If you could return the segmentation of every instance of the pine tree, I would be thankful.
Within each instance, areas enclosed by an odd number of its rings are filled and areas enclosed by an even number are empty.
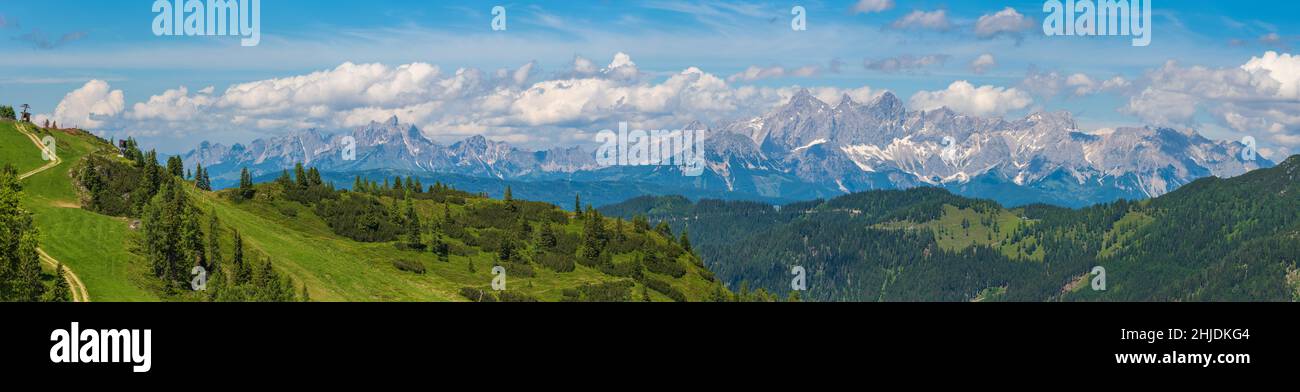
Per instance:
[[[290,190],[292,185],[293,185],[293,181],[287,169],[283,169],[281,174],[276,178],[275,183],[282,187],[286,191]]]
[[[241,170],[241,175],[239,189],[239,194],[242,199],[251,200],[255,195],[256,191],[253,186],[253,182],[251,174],[246,167]]]
[[[45,294],[44,302],[71,302],[71,294],[69,285],[67,281],[62,263],[58,263],[56,267],[56,273],[54,285],[52,289]]]
[[[680,238],[680,243],[683,248],[687,253],[691,253],[692,249],[690,241],[688,235],[688,230],[683,228]]]
[[[303,302],[311,302],[311,299],[305,283],[304,283],[301,290],[300,297],[300,301]]]
[[[207,188],[204,183],[204,170],[201,163],[196,163],[196,166],[193,178],[193,182],[196,188],[202,190],[207,191],[211,189],[204,189]]]
[[[408,196],[405,201],[406,207],[405,230],[406,228],[408,239],[408,244],[415,248],[421,245],[421,224],[413,202],[412,198]]]
[[[26,302],[36,302],[40,301],[45,291],[45,287],[41,280],[42,273],[37,248],[38,241],[35,236],[28,237],[24,236],[18,247],[17,274],[14,286],[17,301]]]
[[[167,171],[171,176],[180,177],[184,176],[184,167],[183,162],[179,156],[173,156],[168,158],[167,165]]]
[[[552,249],[558,244],[558,239],[554,228],[548,223],[543,223],[542,228],[539,233],[538,246],[544,249]]]
[[[206,235],[206,250],[209,266],[209,270],[214,271],[221,268],[222,260],[222,253],[220,247],[220,224],[214,208],[209,215],[209,220],[208,229]]]
[[[515,257],[515,245],[513,239],[507,238],[503,240],[498,249],[498,260],[503,263],[511,262]]]
[[[312,187],[324,185],[322,178],[318,169],[314,167],[310,167],[308,171],[308,185]]]
[[[437,254],[439,261],[444,262],[444,263],[449,262],[449,245],[442,238],[441,234],[435,233],[433,237],[433,242],[432,247],[433,251]]]
[[[17,301],[34,302],[40,300],[44,287],[40,280],[40,262],[37,250],[39,233],[33,223],[31,214],[22,208],[20,202],[22,187],[17,178],[17,172],[12,166],[6,165],[0,172],[0,301]]]
[[[298,189],[304,189],[308,188],[308,179],[303,164],[300,162],[295,165],[294,173],[296,181],[296,185]]]
[[[575,194],[574,209],[573,211],[577,214],[581,215],[582,211],[581,204],[580,194]]]
[[[234,242],[230,264],[232,277],[232,285],[237,286],[252,282],[252,272],[251,267],[245,262],[244,257],[242,237],[237,230],[233,233]]]

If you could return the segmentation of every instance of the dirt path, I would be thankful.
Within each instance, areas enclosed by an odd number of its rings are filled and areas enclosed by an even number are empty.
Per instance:
[[[37,251],[42,262],[54,268],[62,266],[65,279],[69,285],[73,302],[90,302],[87,289],[76,274],[68,267],[38,248]],[[54,157],[53,160],[41,167],[20,175],[19,180],[25,179],[33,175],[52,168],[62,163],[61,159],[55,154],[46,154]],[[40,149],[45,153],[45,146],[38,137],[21,122],[17,122],[15,127],[23,133]]]

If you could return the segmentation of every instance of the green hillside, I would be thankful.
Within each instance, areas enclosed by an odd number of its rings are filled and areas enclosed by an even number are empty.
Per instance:
[[[1042,205],[1007,210],[990,201],[965,199],[937,189],[865,192],[825,201],[819,200],[774,207],[753,203],[705,200],[692,204],[675,197],[644,197],[601,209],[612,216],[644,216],[671,224],[674,229],[689,229],[694,244],[710,268],[732,287],[746,286],[788,291],[793,266],[803,266],[810,276],[805,299],[868,301],[1234,301],[1243,300],[1292,301],[1300,298],[1300,158],[1296,155],[1274,168],[1258,170],[1232,179],[1204,178],[1163,196],[1140,202],[1122,201],[1075,210]],[[1097,265],[1106,269],[1106,290],[1091,290],[1091,272]]]
[[[154,155],[133,149],[124,154],[104,140],[80,131],[40,131],[56,137],[62,164],[24,180],[23,206],[33,213],[43,249],[77,273],[94,301],[309,300],[330,301],[466,301],[470,300],[539,301],[700,301],[728,298],[729,294],[672,235],[627,222],[605,218],[594,211],[576,215],[551,205],[515,200],[495,200],[442,187],[387,186],[378,184],[369,192],[336,191],[312,170],[281,181],[216,192],[199,190],[194,177],[168,166],[146,164]],[[1,163],[28,169],[43,164],[35,145],[9,123],[0,125],[6,141],[30,149],[30,154],[6,147]],[[210,270],[213,288],[202,293],[189,290],[189,268],[197,263]],[[494,266],[504,267],[506,291],[493,291]],[[358,231],[380,233],[386,238],[355,238]],[[235,262],[236,232],[243,255]],[[392,222],[372,221],[376,216]]]

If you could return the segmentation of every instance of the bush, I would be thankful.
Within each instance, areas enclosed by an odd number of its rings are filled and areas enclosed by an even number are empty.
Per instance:
[[[652,277],[647,276],[641,282],[649,288],[665,295],[677,302],[687,302],[686,296],[679,290],[668,283]]]
[[[621,281],[608,282],[596,284],[586,284],[574,289],[566,289],[562,291],[563,301],[570,302],[628,302],[631,298],[630,289],[636,285],[632,281],[626,280],[619,280]]]
[[[329,226],[337,234],[361,242],[386,242],[395,240],[401,229],[394,224],[388,213],[388,209],[379,201],[373,197],[356,193],[347,193],[347,196],[334,200],[325,199],[316,205],[316,212]]]
[[[407,260],[394,260],[393,263],[394,267],[402,271],[410,272],[418,274],[423,274],[426,272],[425,267],[423,263]]]
[[[298,216],[298,210],[292,206],[288,205],[278,205],[277,209],[279,213],[287,217],[293,218]]]
[[[507,275],[511,277],[531,277],[535,276],[535,272],[531,265],[524,263],[505,263],[501,265],[506,268]]]
[[[647,269],[651,272],[671,276],[675,278],[682,278],[686,273],[686,268],[679,263],[676,259],[670,259],[651,252],[644,257],[643,261]]]
[[[404,242],[398,242],[393,244],[396,249],[405,251],[410,250],[422,252],[428,249],[428,244],[419,243],[417,244],[412,244]]]
[[[599,265],[598,269],[605,274],[618,277],[626,277],[639,278],[642,276],[641,265],[634,261],[629,261],[621,263],[606,262]]]
[[[460,295],[468,299],[473,302],[497,302],[496,297],[489,292],[481,289],[470,287],[464,287],[460,289]]]
[[[521,293],[516,292],[514,291],[507,290],[503,291],[496,291],[499,302],[541,302],[537,298]]]
[[[577,268],[573,256],[551,252],[542,252],[536,257],[536,261],[542,266],[553,271],[562,273],[571,272]]]

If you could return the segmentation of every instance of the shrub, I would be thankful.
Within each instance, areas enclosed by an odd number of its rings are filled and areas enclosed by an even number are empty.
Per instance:
[[[373,197],[356,193],[348,193],[347,196],[334,200],[325,199],[316,205],[316,212],[329,226],[336,234],[362,242],[385,242],[394,240],[401,229],[394,223],[388,213],[388,209],[383,204]]]
[[[676,259],[671,259],[658,255],[651,251],[643,260],[647,269],[652,272],[670,276],[676,278],[680,278],[686,274],[686,268],[679,263]]]
[[[507,290],[503,291],[496,291],[499,302],[540,302],[537,298],[521,293],[516,292],[514,291]]]
[[[489,292],[481,289],[470,287],[464,287],[460,289],[460,295],[468,299],[473,302],[496,302],[496,297]]]
[[[393,261],[394,267],[398,269],[403,271],[410,272],[418,274],[423,274],[426,272],[425,267],[423,263],[407,260],[402,259]]]
[[[687,298],[681,291],[664,281],[648,276],[642,280],[642,283],[651,289],[661,293],[667,296],[677,302],[687,302]]]
[[[422,243],[414,244],[403,242],[398,242],[393,245],[399,250],[410,250],[422,252],[428,249],[428,245]]]
[[[537,256],[536,261],[542,266],[553,271],[562,273],[571,272],[577,268],[573,256],[551,252],[542,252]]]
[[[288,205],[278,205],[277,209],[279,213],[287,217],[293,218],[298,216],[298,212],[296,208]]]
[[[573,289],[566,289],[562,291],[563,301],[570,302],[625,302],[631,299],[630,289],[636,285],[632,281],[626,280],[620,280],[618,281],[593,284],[588,283]]]

